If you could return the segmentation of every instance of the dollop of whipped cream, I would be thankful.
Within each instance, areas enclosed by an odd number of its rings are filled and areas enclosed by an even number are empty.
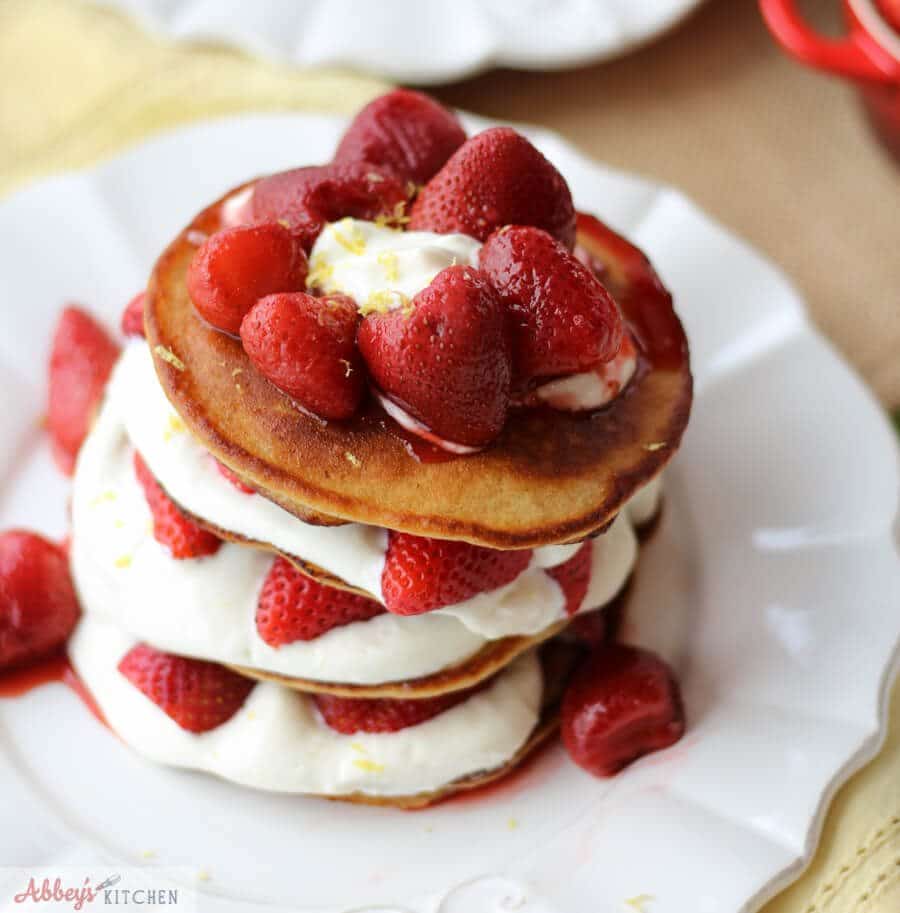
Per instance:
[[[414,296],[429,285],[442,270],[453,265],[477,266],[480,243],[467,235],[397,230],[375,222],[346,218],[325,226],[316,241],[310,255],[310,272],[307,284],[322,292],[347,294],[354,299],[362,312],[386,311],[407,306]]]
[[[374,796],[409,796],[435,790],[467,775],[497,769],[515,756],[538,723],[543,688],[540,664],[534,651],[520,658],[470,698],[424,723],[391,733],[340,734],[323,723],[310,697],[272,683],[257,683],[241,708],[229,721],[200,735],[182,729],[120,673],[116,667],[137,640],[114,626],[90,617],[82,619],[70,643],[70,656],[79,676],[98,704],[113,731],[130,747],[159,763],[206,771],[251,787],[282,792],[338,796],[358,792]]]

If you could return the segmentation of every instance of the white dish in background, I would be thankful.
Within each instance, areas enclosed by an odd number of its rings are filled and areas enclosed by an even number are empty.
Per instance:
[[[898,494],[898,459],[892,431],[869,393],[808,324],[800,301],[780,273],[676,193],[590,163],[553,134],[528,132],[571,182],[578,207],[598,214],[646,248],[673,291],[691,342],[697,399],[683,448],[667,475],[666,508],[660,531],[643,551],[629,625],[631,634],[656,645],[678,664],[686,698],[689,733],[671,752],[649,756],[609,782],[590,778],[554,747],[511,783],[479,798],[410,813],[255,793],[205,777],[157,767],[135,756],[94,721],[68,689],[54,684],[0,704],[0,794],[4,811],[0,855],[5,865],[83,862],[147,865],[143,852],[153,850],[153,864],[207,870],[212,880],[199,883],[202,913],[257,910],[482,913],[512,908],[532,913],[621,913],[625,899],[648,894],[647,913],[751,910],[788,881],[810,857],[829,796],[879,746],[889,680],[900,634],[900,567],[893,530]],[[15,524],[63,533],[67,485],[53,470],[40,431],[46,350],[62,301],[75,298],[112,322],[144,281],[157,254],[196,210],[247,176],[328,158],[344,122],[304,115],[264,115],[209,122],[163,135],[94,169],[38,183],[0,203],[0,234],[4,239],[0,292],[0,375],[6,408],[0,410],[0,528]]]
[[[569,67],[618,56],[660,35],[690,13],[703,0],[452,0],[380,0],[366,3],[359,0],[111,0],[99,0],[102,4],[131,14],[148,27],[169,38],[221,42],[262,57],[303,66],[343,66],[402,82],[433,84],[455,80],[495,65],[537,70]]]

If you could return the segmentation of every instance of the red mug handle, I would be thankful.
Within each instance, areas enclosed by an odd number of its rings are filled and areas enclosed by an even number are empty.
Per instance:
[[[900,74],[900,67],[887,51],[881,47],[864,31],[854,32],[842,38],[834,39],[824,37],[815,32],[804,20],[797,9],[795,0],[759,0],[760,11],[769,29],[777,40],[787,51],[800,60],[814,67],[851,78],[882,81],[894,79]]]

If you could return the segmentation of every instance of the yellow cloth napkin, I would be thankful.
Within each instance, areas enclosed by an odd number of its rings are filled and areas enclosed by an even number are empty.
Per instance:
[[[351,112],[386,87],[376,80],[330,71],[300,72],[259,62],[222,49],[208,47],[176,48],[151,38],[125,20],[71,0],[0,0],[0,192],[8,191],[39,175],[84,166],[158,131],[193,119],[243,111],[292,109]],[[894,913],[900,910],[900,694],[895,693],[889,739],[878,759],[853,778],[837,795],[825,824],[819,849],[809,869],[792,887],[765,906],[765,913]]]

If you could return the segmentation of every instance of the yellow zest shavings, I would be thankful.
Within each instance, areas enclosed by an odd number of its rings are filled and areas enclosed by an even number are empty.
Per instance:
[[[376,261],[382,268],[384,272],[385,280],[390,283],[396,283],[399,279],[399,265],[396,253],[389,251],[384,251],[377,255]]]
[[[519,828],[519,822],[515,817],[510,817],[507,822],[507,828],[510,830],[515,830]]]
[[[384,181],[384,177],[380,174],[376,172],[370,172],[366,174],[366,178],[373,183],[379,183]]]
[[[203,869],[198,872],[197,877],[199,881],[203,882],[207,882],[212,879],[210,874],[207,870]]]
[[[646,913],[646,905],[655,899],[652,895],[646,894],[641,894],[625,900],[624,902],[627,907],[640,913]]]
[[[409,223],[410,219],[405,213],[406,207],[405,201],[400,201],[395,206],[391,214],[384,214],[376,216],[375,223],[377,227],[399,230],[405,225]]]
[[[364,317],[371,313],[385,314],[397,308],[401,309],[407,317],[413,309],[410,299],[401,292],[393,290],[380,290],[370,294],[365,303],[359,306],[359,313]]]
[[[90,505],[92,507],[96,507],[103,503],[111,503],[117,501],[117,493],[111,490],[106,490],[91,500]]]
[[[649,452],[654,452],[663,449],[667,446],[667,442],[654,442],[643,445],[643,449]]]
[[[168,420],[168,425],[163,434],[164,441],[169,442],[175,435],[180,434],[186,431],[186,427],[180,417],[170,413]]]
[[[334,268],[332,264],[326,262],[324,258],[321,254],[314,255],[310,262],[310,269],[306,281],[306,286],[309,288],[320,286],[324,286],[333,278]]]
[[[350,451],[345,451],[344,455],[346,459],[350,464],[356,468],[358,468],[361,466],[361,462],[359,458],[354,454]]]
[[[231,375],[233,378],[238,376],[243,373],[243,369],[241,368],[234,368],[236,369],[232,370]]]
[[[132,562],[132,556],[128,555],[123,555],[115,560],[114,564],[117,569],[126,569],[131,566]]]
[[[144,850],[141,854],[142,858],[147,859],[152,859],[156,857],[157,853],[153,850]]]
[[[369,759],[360,758],[353,761],[354,766],[368,773],[380,773],[385,770],[385,766]]]
[[[252,710],[248,710],[246,714],[246,718],[251,721],[256,719],[256,712]]]
[[[358,256],[364,254],[366,247],[365,239],[360,229],[348,217],[331,226],[331,230],[336,241],[350,253]]]
[[[291,224],[287,219],[282,218],[277,220],[279,225],[287,229],[291,229]]]
[[[166,347],[158,344],[154,349],[156,356],[173,367],[177,370],[182,372],[186,369],[184,362],[174,354],[171,350]]]
[[[120,518],[116,518],[113,525],[117,529],[121,529],[125,527],[125,521]]]

